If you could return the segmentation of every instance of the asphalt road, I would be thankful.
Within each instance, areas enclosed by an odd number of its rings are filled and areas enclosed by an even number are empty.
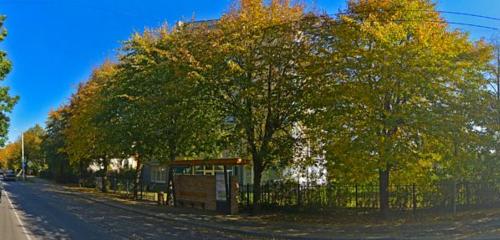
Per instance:
[[[23,224],[21,219],[10,199],[9,195],[5,192],[1,191],[0,214],[0,239],[24,240],[28,240],[31,238],[27,234],[22,224]]]
[[[46,240],[72,239],[83,240],[104,239],[108,240],[121,239],[204,239],[241,239],[246,237],[232,235],[212,229],[206,229],[174,222],[168,222],[153,218],[139,215],[123,210],[108,207],[104,205],[62,193],[61,189],[51,184],[15,182],[6,182],[0,209],[0,240],[32,240],[41,239]],[[6,198],[6,191],[9,198]]]
[[[0,222],[0,239],[10,240],[61,239],[116,239],[112,234],[103,232],[103,231],[68,211],[68,204],[57,196],[36,187],[33,183],[5,182],[3,195],[2,204],[2,211],[1,219],[7,220]],[[6,229],[5,233],[2,229]]]

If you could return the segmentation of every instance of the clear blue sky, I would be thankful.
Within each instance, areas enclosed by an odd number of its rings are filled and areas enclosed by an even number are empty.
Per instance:
[[[0,13],[8,16],[6,24],[9,34],[5,42],[0,44],[0,48],[7,51],[15,67],[3,84],[10,86],[13,94],[19,95],[21,99],[11,116],[12,124],[9,136],[12,141],[19,136],[20,131],[25,130],[37,123],[44,124],[48,112],[66,101],[75,89],[78,82],[85,80],[93,68],[100,64],[105,59],[114,55],[121,42],[125,40],[135,31],[140,31],[146,27],[156,27],[165,22],[174,23],[178,20],[203,19],[216,19],[227,10],[231,0],[186,0],[180,1],[158,0],[0,0]],[[500,0],[437,0],[439,10],[465,12],[486,15],[500,18]],[[463,22],[491,26],[500,28],[500,22],[469,17],[444,14],[449,21]],[[313,0],[317,7],[332,14],[345,7],[345,0]],[[493,35],[494,31],[470,27],[456,26],[472,33],[474,39],[482,37],[489,38]]]

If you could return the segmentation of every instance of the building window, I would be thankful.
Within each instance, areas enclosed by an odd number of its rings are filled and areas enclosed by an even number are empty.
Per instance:
[[[165,167],[157,166],[151,166],[151,182],[158,183],[166,183],[166,169]]]

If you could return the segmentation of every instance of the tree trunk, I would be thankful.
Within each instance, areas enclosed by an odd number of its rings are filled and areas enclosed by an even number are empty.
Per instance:
[[[169,165],[166,175],[167,173],[166,180],[166,189],[167,197],[166,202],[168,206],[176,206],[175,201],[175,192],[173,176],[173,168],[170,166]]]
[[[166,173],[167,174],[166,179],[166,187],[167,199],[166,201],[168,206],[175,206],[175,197],[174,178],[174,170],[171,165],[169,165]],[[172,152],[170,155],[170,163],[171,163],[176,160],[176,153]],[[172,146],[171,149],[173,149]]]
[[[84,181],[84,171],[83,173],[84,165],[83,160],[80,160],[79,163],[79,171],[80,173],[79,186],[82,187],[84,186],[85,179]]]
[[[261,185],[261,181],[263,171],[261,165],[260,167],[261,161],[259,160],[256,161],[254,158],[253,172],[254,176],[253,189],[253,200],[252,211],[253,213],[257,213],[260,209]]]
[[[390,171],[388,167],[384,168],[386,169],[379,169],[379,200],[381,213],[385,216],[387,215],[389,208],[389,179]]]
[[[103,169],[101,181],[101,192],[106,193],[107,191],[107,180],[108,164],[109,166],[107,158],[103,158],[103,162],[102,160],[103,165]]]
[[[140,157],[137,157],[136,175],[135,176],[133,190],[133,198],[137,200],[138,198],[138,190],[139,186],[142,176],[142,171],[143,165],[141,162]]]
[[[64,171],[64,160],[60,162],[59,171],[59,175],[60,176],[56,177],[56,181],[62,182],[66,182]]]

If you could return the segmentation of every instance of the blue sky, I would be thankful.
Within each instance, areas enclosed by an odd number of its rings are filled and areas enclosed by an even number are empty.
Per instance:
[[[21,99],[11,116],[11,127],[9,137],[12,141],[23,131],[37,123],[44,124],[48,112],[66,101],[78,83],[85,80],[92,70],[106,59],[114,55],[121,42],[125,40],[135,31],[141,31],[146,27],[156,27],[165,22],[174,23],[178,20],[203,19],[216,19],[227,10],[232,0],[187,0],[179,1],[157,0],[0,0],[0,14],[8,15],[6,24],[9,34],[5,42],[0,44],[0,48],[8,52],[9,57],[15,67],[2,84],[10,86],[13,94],[19,95]],[[438,10],[464,12],[485,15],[500,18],[500,0],[437,0]],[[461,22],[491,26],[500,28],[500,21],[484,20],[478,18],[443,14],[450,21]],[[345,0],[310,0],[319,8],[332,14],[345,7]],[[473,39],[482,37],[489,38],[495,33],[494,31],[470,27],[456,26],[470,32]]]

